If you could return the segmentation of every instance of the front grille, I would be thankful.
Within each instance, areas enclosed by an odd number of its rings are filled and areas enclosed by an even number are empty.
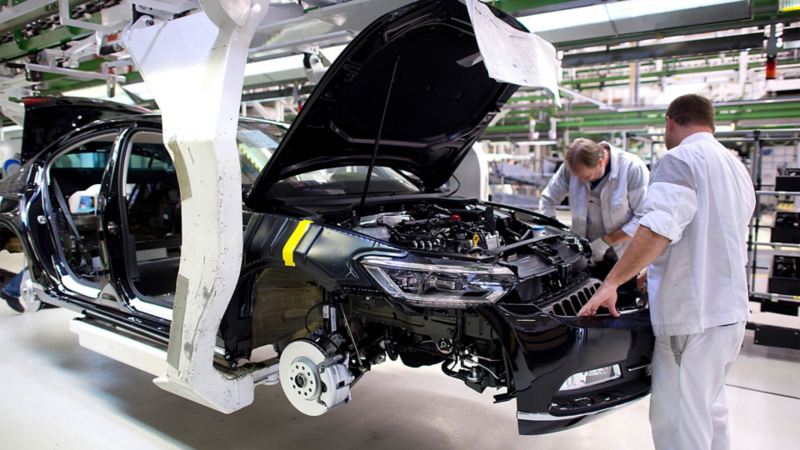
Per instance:
[[[569,294],[554,302],[543,309],[547,312],[557,316],[576,316],[580,310],[589,300],[601,285],[601,281],[593,278],[590,278],[583,284]]]

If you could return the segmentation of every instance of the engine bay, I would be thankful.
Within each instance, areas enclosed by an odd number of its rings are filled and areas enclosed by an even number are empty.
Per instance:
[[[537,222],[533,215],[521,218],[511,211],[489,205],[474,203],[444,206],[430,202],[424,202],[405,207],[401,206],[396,211],[388,211],[355,217],[339,223],[338,225],[377,239],[385,240],[400,247],[415,251],[478,257],[494,256],[500,253],[505,246],[536,237],[557,237],[563,234],[559,228]]]

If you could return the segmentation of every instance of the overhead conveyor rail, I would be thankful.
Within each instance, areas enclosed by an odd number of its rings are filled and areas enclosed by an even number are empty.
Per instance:
[[[558,129],[576,131],[598,129],[639,129],[644,130],[650,127],[663,128],[665,107],[619,108],[615,111],[604,111],[595,106],[555,112],[550,105],[534,108],[530,105],[515,107],[526,99],[514,98],[511,103],[513,109],[500,124],[487,128],[485,136],[492,139],[498,136],[527,136],[530,131],[530,117],[539,117],[540,113],[555,114],[558,118]],[[720,103],[716,104],[716,119],[719,124],[735,123],[737,129],[748,128],[746,121],[761,120],[787,121],[796,122],[800,114],[800,98],[743,101]],[[536,131],[546,132],[549,127],[547,121],[537,120]]]
[[[0,1],[0,6],[6,6],[0,14],[0,62],[5,62],[49,48],[56,47],[65,43],[86,37],[91,35],[94,31],[72,26],[62,26],[59,19],[58,2],[53,0],[28,0],[17,2],[10,0]],[[101,23],[101,10],[120,4],[120,0],[68,0],[72,17],[81,17],[81,21],[97,24]]]

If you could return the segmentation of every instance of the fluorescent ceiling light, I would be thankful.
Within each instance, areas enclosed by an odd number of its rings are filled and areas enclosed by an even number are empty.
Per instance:
[[[303,68],[303,55],[294,55],[246,64],[244,73],[245,77],[255,75],[279,72]]]
[[[670,12],[674,12],[743,1],[741,0],[671,0],[667,2],[661,2],[649,0],[630,0],[622,2],[606,3],[611,20],[618,20],[645,16]]]
[[[728,125],[718,125],[718,123],[715,127],[715,131],[718,132],[730,132],[735,131],[736,127],[735,123],[732,122]]]
[[[249,76],[274,73],[291,70],[303,69],[303,54],[299,55],[294,55],[246,64],[244,76]],[[330,61],[333,62],[345,48],[347,45],[339,45],[321,49],[322,54]]]
[[[741,2],[743,0],[673,0],[661,2],[650,0],[625,0],[627,1],[612,2],[584,7],[557,11],[546,13],[520,17],[520,21],[533,32],[538,32],[604,23],[614,20],[620,20],[687,10],[731,3]]]
[[[114,97],[107,97],[107,89],[106,85],[101,85],[92,87],[79,89],[63,92],[63,96],[76,97],[80,97],[107,100],[130,105],[136,104],[122,89],[116,89]]]
[[[534,33],[556,29],[571,28],[579,26],[607,22],[608,18],[605,9],[603,5],[594,5],[592,6],[563,10],[528,16],[519,17],[518,20],[524,24],[528,29]]]
[[[787,12],[800,11],[800,0],[780,0],[779,7],[780,12]]]

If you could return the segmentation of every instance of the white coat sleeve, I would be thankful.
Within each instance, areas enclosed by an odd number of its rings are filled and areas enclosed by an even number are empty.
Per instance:
[[[562,163],[559,168],[550,180],[541,195],[539,201],[539,211],[546,216],[551,217],[556,217],[556,206],[560,204],[568,194],[569,190],[570,173],[566,167],[566,163]]]
[[[691,170],[688,164],[674,156],[667,154],[658,164],[654,172],[647,192],[642,216],[638,223],[648,228],[655,233],[668,238],[672,244],[680,240],[686,227],[693,219],[697,210],[696,184]]]
[[[634,235],[639,224],[640,219],[644,214],[644,210],[647,188],[649,181],[649,172],[646,166],[643,162],[637,162],[637,164],[633,165],[628,172],[628,202],[633,215],[629,221],[624,224],[621,228],[626,235],[630,236]]]

